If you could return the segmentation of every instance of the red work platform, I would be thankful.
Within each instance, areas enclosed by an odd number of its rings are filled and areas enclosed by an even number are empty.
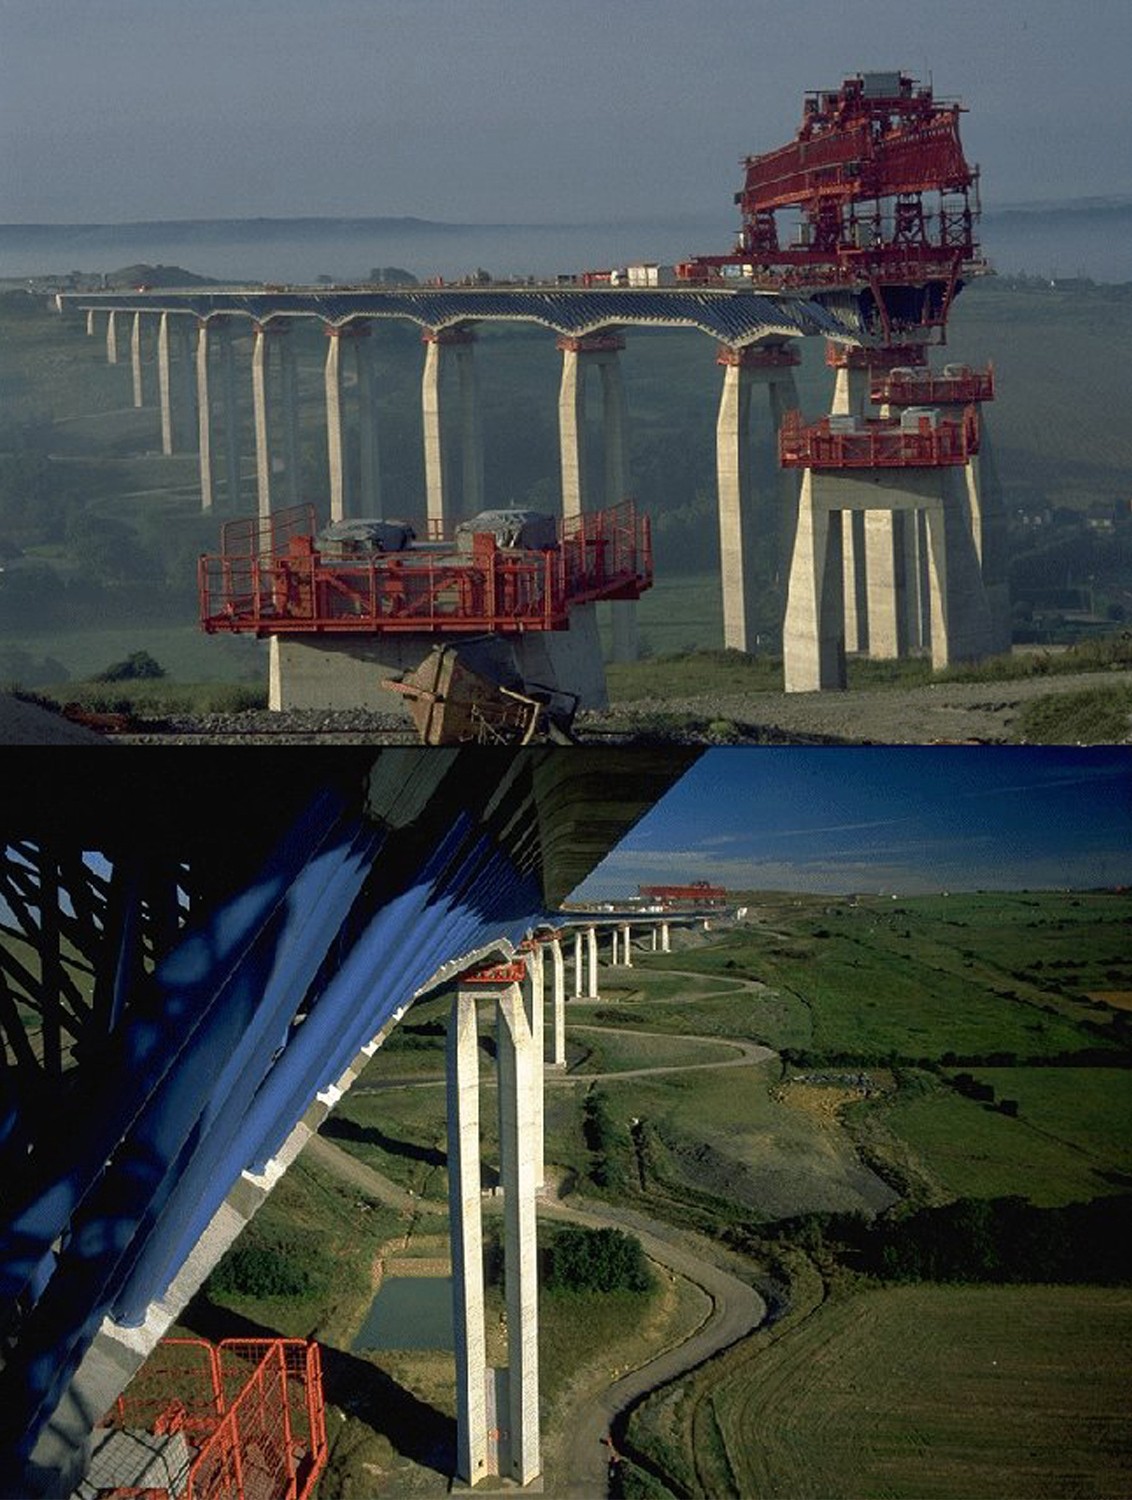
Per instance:
[[[959,417],[943,417],[936,411],[919,414],[913,407],[897,419],[868,419],[827,417],[814,424],[805,424],[799,411],[788,412],[783,420],[779,437],[779,458],[782,466],[815,469],[846,469],[939,467],[965,464],[979,448],[979,428],[976,408],[968,406]]]
[[[635,599],[653,583],[650,524],[631,500],[609,509],[558,522],[554,543],[545,547],[502,547],[492,532],[478,532],[462,542],[439,540],[411,544],[403,550],[338,556],[318,544],[314,507],[307,504],[278,512],[268,520],[244,520],[224,525],[220,553],[199,559],[200,619],[206,632],[250,632],[259,635],[435,633],[440,634],[517,634],[568,628],[570,608],[597,601]]]
[[[969,405],[994,399],[994,379],[993,366],[989,365],[981,370],[959,365],[947,366],[939,373],[923,368],[892,368],[870,387],[870,401],[901,406]]]
[[[328,1451],[318,1344],[294,1339],[226,1339],[215,1347],[199,1339],[164,1339],[101,1424],[111,1431],[98,1441],[91,1471],[100,1494],[186,1500],[308,1500],[325,1465]],[[180,1454],[183,1472],[170,1457],[170,1484],[154,1483],[152,1474],[139,1485],[114,1472],[113,1440],[117,1434],[149,1439],[140,1449],[157,1456],[163,1443]]]

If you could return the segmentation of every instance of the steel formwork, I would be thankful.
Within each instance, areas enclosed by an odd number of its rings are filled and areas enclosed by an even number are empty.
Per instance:
[[[614,507],[557,522],[557,543],[545,549],[501,547],[489,532],[474,535],[470,551],[433,541],[398,552],[375,552],[365,556],[334,556],[317,543],[313,506],[292,507],[263,522],[242,522],[224,529],[221,553],[202,557],[199,567],[200,619],[208,633],[301,634],[512,634],[568,629],[570,609],[601,600],[635,599],[652,584],[651,528],[631,500]]]

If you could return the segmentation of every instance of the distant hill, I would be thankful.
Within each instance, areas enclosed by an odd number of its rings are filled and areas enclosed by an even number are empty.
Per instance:
[[[150,288],[180,288],[192,286],[220,284],[213,278],[205,277],[176,266],[136,263],[106,274],[105,280],[106,288],[113,289],[145,287]]]

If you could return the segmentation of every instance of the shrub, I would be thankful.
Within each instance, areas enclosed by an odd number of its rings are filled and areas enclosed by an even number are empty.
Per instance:
[[[558,1231],[549,1249],[547,1260],[546,1285],[549,1290],[600,1292],[626,1291],[645,1292],[653,1287],[653,1278],[639,1241],[634,1237],[612,1228],[593,1229],[568,1228]]]
[[[108,667],[102,672],[93,677],[92,681],[105,683],[160,678],[165,677],[165,669],[146,651],[138,651],[123,660]]]
[[[273,1248],[258,1246],[237,1247],[224,1257],[212,1273],[208,1283],[208,1291],[256,1298],[305,1296],[315,1290],[316,1279],[299,1250],[292,1245],[280,1245]]]

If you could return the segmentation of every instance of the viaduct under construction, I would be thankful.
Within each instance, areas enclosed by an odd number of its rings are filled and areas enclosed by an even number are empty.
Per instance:
[[[963,284],[987,270],[977,247],[978,170],[966,162],[959,136],[960,108],[903,73],[864,73],[806,98],[801,126],[787,146],[745,159],[737,245],[728,253],[701,255],[664,272],[646,265],[560,278],[556,285],[203,289],[66,295],[59,303],[85,309],[90,333],[101,315],[108,360],[120,360],[127,329],[135,405],[143,402],[143,348],[155,341],[163,451],[198,451],[202,508],[237,515],[242,504],[235,345],[250,348],[257,526],[202,565],[202,622],[207,630],[243,630],[271,639],[273,706],[352,706],[380,688],[381,673],[413,665],[433,643],[475,630],[518,643],[511,665],[521,682],[539,675],[595,707],[604,695],[593,606],[611,600],[615,660],[636,656],[636,599],[652,580],[647,523],[625,503],[631,491],[621,354],[634,327],[693,327],[716,341],[723,378],[715,436],[724,646],[755,649],[755,557],[770,550],[788,579],[782,629],[787,691],[844,687],[846,651],[887,658],[928,650],[936,668],[1009,646],[1001,518],[982,408],[994,395],[993,370],[928,363]],[[324,522],[405,514],[405,499],[383,493],[371,337],[389,319],[417,324],[425,347],[420,399],[426,485],[419,546],[451,549],[452,530],[489,507],[477,388],[476,327],[493,322],[534,322],[554,334],[563,359],[558,409],[561,505],[559,549],[573,544],[584,565],[564,574],[552,608],[550,583],[484,610],[484,591],[499,600],[481,555],[458,563],[469,582],[455,602],[438,607],[434,582],[419,584],[423,605],[411,622],[392,618],[410,558],[379,559],[370,585],[335,583],[333,566],[302,604],[279,609],[267,574],[284,556],[278,508],[299,506],[298,385],[292,331],[312,319],[327,335],[323,382],[329,467]],[[835,377],[829,412],[804,418],[795,385],[799,340],[824,336]],[[778,452],[759,457],[751,435],[755,393],[767,400]],[[600,435],[586,413],[587,378],[600,379]],[[344,458],[348,420],[359,436],[357,484]],[[756,534],[755,498],[777,519],[772,534]],[[595,435],[603,453],[599,487],[586,454]],[[537,568],[541,548],[529,549],[514,565]]]

